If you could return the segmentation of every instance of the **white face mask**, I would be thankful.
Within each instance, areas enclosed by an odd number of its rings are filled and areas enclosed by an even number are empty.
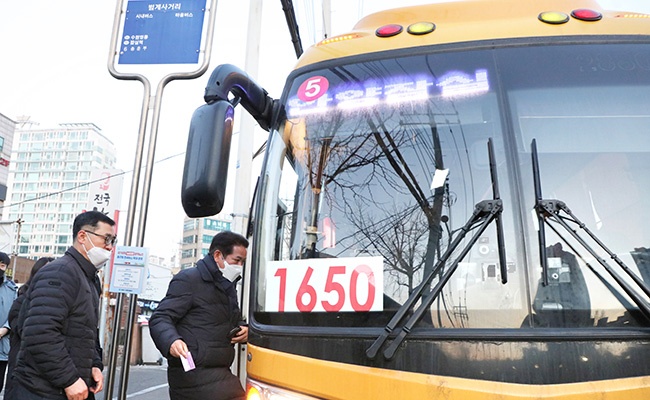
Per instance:
[[[229,264],[224,257],[223,261],[224,267],[221,271],[224,277],[230,281],[233,282],[239,277],[241,276],[242,272],[242,267],[241,265],[233,264]]]
[[[92,248],[89,250],[86,249],[85,245],[82,245],[87,254],[89,260],[98,270],[103,266],[105,262],[109,260],[111,253],[112,252],[103,248],[97,247],[90,241]]]

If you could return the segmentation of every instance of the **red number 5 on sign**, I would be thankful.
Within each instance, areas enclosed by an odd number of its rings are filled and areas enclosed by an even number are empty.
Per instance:
[[[379,311],[383,310],[383,257],[360,257],[358,258],[341,258],[276,261],[267,263],[266,286],[266,311],[275,312],[356,312]]]

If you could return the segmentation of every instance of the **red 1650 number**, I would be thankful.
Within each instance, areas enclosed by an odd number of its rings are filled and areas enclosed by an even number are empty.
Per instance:
[[[366,265],[359,265],[351,272],[347,293],[344,284],[336,280],[337,276],[343,276],[344,280],[346,275],[346,266],[333,266],[329,267],[326,281],[322,291],[323,295],[334,292],[338,295],[335,303],[331,303],[326,300],[322,300],[321,304],[324,310],[328,312],[337,312],[342,310],[346,300],[346,295],[349,295],[350,304],[353,310],[359,312],[369,311],[374,303],[376,290],[375,285],[374,273],[370,267]],[[309,312],[313,311],[318,301],[318,288],[314,287],[310,282],[312,276],[314,272],[314,268],[308,267],[296,294],[295,299],[295,303],[299,312]],[[279,312],[284,312],[285,310],[287,279],[287,268],[278,268],[274,276],[280,277],[279,298]],[[359,300],[358,285],[360,275],[365,275],[367,284],[367,297],[363,303]]]

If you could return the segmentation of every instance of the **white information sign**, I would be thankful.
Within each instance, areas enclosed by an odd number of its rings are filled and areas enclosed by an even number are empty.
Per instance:
[[[121,246],[115,247],[115,254],[111,278],[110,291],[120,293],[138,294],[142,293],[147,275],[146,271],[148,262],[148,249],[143,247]]]
[[[268,262],[266,270],[266,311],[277,312],[354,312],[383,311],[383,257],[352,257],[350,258],[327,258]]]

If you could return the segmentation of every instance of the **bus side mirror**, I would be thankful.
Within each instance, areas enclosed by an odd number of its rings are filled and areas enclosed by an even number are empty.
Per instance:
[[[181,200],[183,208],[188,216],[194,218],[210,216],[219,213],[223,207],[227,181],[229,158],[234,118],[234,108],[227,100],[219,100],[208,104],[203,105],[196,110],[192,117],[187,145],[181,192]]]

